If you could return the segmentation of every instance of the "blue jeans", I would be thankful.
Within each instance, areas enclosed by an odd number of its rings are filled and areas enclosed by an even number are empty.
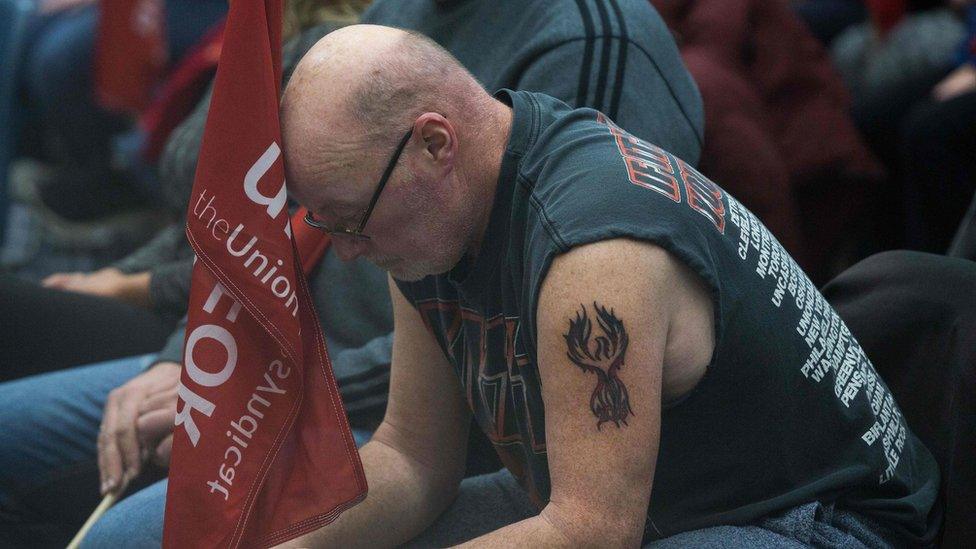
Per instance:
[[[727,547],[764,548],[789,548],[826,547],[846,549],[881,549],[891,546],[877,528],[855,514],[835,509],[833,505],[811,502],[747,526],[721,526],[686,532],[647,544],[644,549],[676,549],[688,547],[723,549]],[[498,472],[464,479],[458,497],[449,509],[419,536],[403,546],[409,549],[452,546],[535,515],[537,511],[512,476],[505,469]],[[161,543],[166,482],[161,481],[126,499],[111,509],[94,527],[83,544],[84,548],[135,547],[159,547]]]
[[[0,547],[63,547],[99,502],[96,440],[105,401],[109,392],[142,372],[154,355],[145,355],[31,377],[0,384]],[[746,526],[722,526],[684,533],[649,544],[650,549],[669,549],[673,547],[806,547],[810,545],[852,548],[887,547],[879,529],[856,515],[813,502]],[[453,545],[537,514],[527,496],[506,470],[463,480],[458,498],[449,509],[409,546],[422,547]],[[85,539],[84,547],[157,547],[161,544],[166,487],[162,472],[143,474],[128,496],[107,512]],[[359,446],[369,438],[369,432],[353,431]]]
[[[108,392],[141,373],[154,356],[144,355],[30,377],[0,384],[0,547],[63,547],[100,500],[96,440]]]
[[[0,547],[64,547],[100,501],[96,441],[108,393],[143,372],[156,356],[151,354],[116,360],[0,383]],[[160,545],[166,492],[165,471],[149,469],[128,490],[129,495],[108,512],[95,526],[85,541],[86,547],[139,547]],[[353,430],[357,445],[364,444],[371,432]]]
[[[149,547],[160,547],[162,542],[167,480],[161,480],[121,501],[109,510],[93,527],[82,544],[82,548]],[[369,431],[353,429],[353,436],[360,448],[372,435]]]
[[[720,526],[685,532],[646,544],[643,549],[716,548],[790,548],[825,547],[849,549],[882,548],[891,546],[880,533],[882,529],[869,524],[867,520],[852,513],[835,509],[833,505],[811,502],[745,526]],[[410,549],[452,546],[538,514],[528,497],[508,471],[504,470],[466,479],[462,483],[457,499],[430,527],[404,547]]]

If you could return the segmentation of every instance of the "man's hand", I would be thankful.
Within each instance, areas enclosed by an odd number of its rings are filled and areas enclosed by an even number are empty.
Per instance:
[[[934,88],[932,94],[937,101],[945,101],[966,93],[976,91],[976,65],[969,63],[965,63],[952,72],[938,84]]]
[[[168,467],[173,437],[174,419],[176,414],[177,394],[177,387],[174,383],[171,389],[158,392],[143,401],[139,408],[139,416],[137,420],[136,427],[142,452],[143,461],[151,461],[159,467]]]
[[[150,272],[126,274],[115,268],[109,267],[90,273],[73,272],[69,273],[55,273],[42,280],[42,286],[68,291],[117,299],[136,305],[146,307],[150,306],[149,293]]]
[[[101,493],[121,492],[129,482],[141,472],[144,460],[150,457],[150,451],[158,464],[162,457],[168,462],[170,444],[165,441],[172,433],[181,365],[171,362],[161,362],[110,393],[105,408],[98,440],[98,459],[101,482]]]
[[[94,0],[42,0],[39,4],[39,11],[44,14],[51,14],[87,5],[93,3]]]

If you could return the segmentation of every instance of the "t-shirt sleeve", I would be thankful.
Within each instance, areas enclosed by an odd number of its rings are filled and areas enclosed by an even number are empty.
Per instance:
[[[172,332],[163,348],[159,352],[155,360],[150,366],[163,362],[174,362],[182,365],[183,361],[183,351],[187,322],[187,318],[183,317],[174,331]]]
[[[192,276],[193,256],[161,264],[151,270],[149,294],[151,303],[154,309],[162,313],[178,317],[186,313],[189,300],[190,286]]]
[[[162,229],[148,242],[124,258],[115,262],[112,266],[127,274],[137,273],[151,269],[159,264],[176,258],[178,249],[184,239],[182,223],[174,223]]]

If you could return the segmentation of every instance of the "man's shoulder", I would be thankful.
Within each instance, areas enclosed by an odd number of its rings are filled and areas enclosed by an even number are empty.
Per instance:
[[[525,93],[526,97],[537,105],[539,128],[538,134],[532,146],[526,151],[521,163],[520,176],[544,193],[543,188],[559,187],[581,178],[624,177],[623,165],[610,127],[615,127],[604,114],[590,108],[573,108],[550,96],[538,93]]]
[[[521,187],[527,190],[527,241],[534,254],[542,253],[564,252],[576,245],[619,237],[646,241],[662,247],[686,260],[705,253],[704,249],[715,244],[705,238],[700,226],[712,219],[703,214],[704,208],[686,207],[688,190],[683,178],[698,174],[679,158],[657,146],[628,134],[602,113],[588,108],[571,109],[557,102],[558,108],[548,109],[545,102],[556,101],[541,94],[527,94],[540,104],[540,132],[521,160],[519,173]],[[700,178],[693,182],[704,188],[719,190],[717,186]]]

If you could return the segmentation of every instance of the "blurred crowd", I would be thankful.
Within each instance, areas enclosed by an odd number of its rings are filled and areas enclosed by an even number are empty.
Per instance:
[[[706,131],[700,165],[704,174],[720,182],[761,218],[819,284],[870,253],[899,247],[943,254],[952,245],[972,201],[976,9],[967,0],[816,0],[785,2],[684,0],[651,0],[668,25],[703,98]],[[170,136],[205,93],[219,57],[224,0],[182,1],[5,0],[0,87],[0,226],[5,270],[45,280],[48,286],[113,290],[113,283],[63,273],[98,270],[130,252],[183,213],[180,202],[169,195],[164,149]],[[292,34],[327,15],[313,2],[295,2],[286,22]],[[349,2],[336,12],[343,21],[351,21],[364,2]],[[963,234],[959,234],[952,253],[973,253]],[[143,21],[127,28],[126,17]]]

